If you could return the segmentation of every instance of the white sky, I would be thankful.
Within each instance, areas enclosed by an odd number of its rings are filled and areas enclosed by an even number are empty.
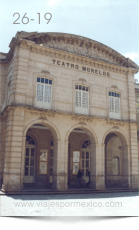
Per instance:
[[[139,0],[88,0],[41,0],[37,1],[33,0],[5,0],[0,2],[0,52],[8,52],[9,48],[8,47],[11,40],[15,35],[17,31],[24,31],[31,32],[35,31],[42,32],[58,32],[69,33],[84,36],[100,42],[112,48],[120,53],[125,56],[130,58],[139,65]],[[26,12],[29,19],[34,19],[34,21],[31,21],[27,24],[22,24],[21,21],[22,17]],[[52,18],[48,25],[47,22],[44,18],[44,14],[48,12],[52,13]],[[13,18],[13,14],[17,11],[20,15],[20,19],[17,21],[21,24],[12,24],[17,18],[17,13]],[[38,22],[38,14],[36,13],[40,13],[41,20],[39,25]],[[139,73],[134,76],[139,79]]]
[[[35,0],[0,0],[0,52],[8,52],[8,46],[13,36],[15,36],[16,32],[21,30],[29,32],[35,31],[42,32],[58,32],[69,33],[84,36],[100,42],[114,49],[127,57],[129,57],[139,65],[139,0]],[[35,20],[30,22],[26,25],[22,24],[20,19],[20,24],[16,25],[13,23],[17,17],[12,17],[15,12],[20,13],[21,17],[26,13],[29,18]],[[112,223],[106,222],[107,218],[101,227],[104,228],[108,226],[108,224],[114,229],[118,228],[118,223],[120,227],[122,222],[113,223],[114,219],[107,221],[112,221]],[[133,223],[136,227],[138,223],[133,219],[131,224],[131,216],[128,222],[127,217],[123,226],[131,230]],[[43,15],[48,12],[52,13],[52,20],[47,25]],[[97,227],[102,222],[99,218],[93,226]],[[23,221],[29,220],[27,219],[19,218],[20,224],[24,225]],[[7,221],[13,220],[12,226],[16,227],[15,219],[11,218]],[[41,23],[38,24],[38,12],[41,16]],[[43,220],[44,225],[43,228],[47,227],[49,223]],[[82,228],[82,222],[80,221],[81,225],[75,228]],[[64,229],[67,226],[67,222],[65,221]],[[139,73],[135,77],[139,79]],[[71,220],[68,225],[74,222]],[[88,226],[88,223],[83,226],[84,227]],[[40,223],[36,226],[40,228]],[[120,221],[125,220],[120,218]],[[75,220],[75,223],[77,220],[77,216]],[[93,225],[95,223],[89,222]],[[5,224],[4,220],[2,224]]]

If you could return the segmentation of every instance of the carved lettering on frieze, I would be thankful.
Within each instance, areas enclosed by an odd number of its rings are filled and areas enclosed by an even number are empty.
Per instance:
[[[64,67],[67,67],[73,69],[79,70],[85,72],[93,74],[96,74],[102,76],[111,77],[111,74],[108,72],[92,68],[84,66],[75,65],[75,64],[62,61],[53,59],[52,62],[55,66],[56,65]],[[81,60],[81,63],[85,63],[89,65],[90,65],[90,61],[89,63],[85,60]],[[68,59],[72,61],[73,57],[72,59],[69,55],[68,58]],[[99,65],[95,65],[93,66],[97,66]]]

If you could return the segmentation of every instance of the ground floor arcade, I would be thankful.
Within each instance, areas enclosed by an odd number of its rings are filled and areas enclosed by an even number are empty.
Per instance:
[[[138,188],[139,184],[138,179],[138,161],[137,134],[135,138],[136,124],[125,123],[118,122],[117,124],[112,121],[111,122],[106,119],[91,118],[87,116],[71,115],[59,113],[55,114],[51,112],[34,111],[26,110],[22,108],[16,108],[9,111],[3,120],[7,121],[1,124],[4,131],[6,127],[6,133],[3,132],[3,137],[1,157],[1,172],[2,190],[9,191],[21,190],[25,187],[34,186],[37,188],[49,188],[61,190],[66,190],[69,188],[77,188],[77,173],[80,168],[82,172],[83,179],[89,188],[100,190],[103,190],[107,188]],[[134,139],[131,143],[131,135]]]

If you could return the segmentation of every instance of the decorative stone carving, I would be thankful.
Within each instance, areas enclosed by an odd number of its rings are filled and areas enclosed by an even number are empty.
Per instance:
[[[46,117],[42,116],[38,118],[41,120],[41,119],[44,120],[48,120]]]
[[[115,128],[115,125],[117,129],[117,126],[124,126],[124,122],[119,120],[120,121],[114,120],[108,120],[107,118],[107,124],[110,125],[114,125]]]
[[[86,125],[86,123],[84,122],[80,122],[77,124],[82,125]]]
[[[80,81],[82,81],[86,82],[86,80],[82,78],[77,79]]]
[[[50,74],[50,72],[46,70],[41,70],[41,73]]]
[[[43,119],[47,120],[46,116],[47,117],[55,117],[55,113],[56,112],[52,111],[47,112],[49,111],[44,112],[38,111],[33,111],[32,110],[31,115],[39,115],[40,116],[39,119],[41,119],[45,120]]]
[[[112,85],[111,88],[118,89],[118,87],[114,85]]]
[[[72,120],[77,120],[81,122],[86,122],[84,121],[91,122],[92,122],[93,118],[89,116],[82,115],[78,114],[80,115],[74,115],[72,116]]]
[[[117,126],[113,126],[114,129],[119,129],[119,127]]]

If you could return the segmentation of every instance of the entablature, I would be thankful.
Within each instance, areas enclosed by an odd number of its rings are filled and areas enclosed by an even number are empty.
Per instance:
[[[112,125],[117,127],[119,126],[123,126],[128,123],[129,124],[138,124],[139,122],[138,122],[135,120],[128,120],[120,119],[122,120],[114,119],[110,118],[101,116],[89,115],[76,114],[74,113],[55,110],[42,109],[38,108],[40,109],[31,106],[25,105],[16,104],[14,105],[9,105],[5,107],[4,111],[0,114],[2,120],[3,119],[7,116],[10,110],[18,109],[25,110],[26,110],[27,113],[31,113],[29,114],[33,116],[35,115],[39,117],[38,118],[43,120],[47,120],[48,117],[56,118],[57,115],[68,116],[73,120],[75,120],[79,122],[83,122],[104,121],[108,124],[106,125]]]

